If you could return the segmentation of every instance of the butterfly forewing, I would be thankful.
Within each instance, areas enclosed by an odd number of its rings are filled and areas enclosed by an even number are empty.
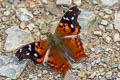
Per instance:
[[[73,7],[69,9],[64,15],[60,21],[56,29],[56,32],[54,32],[60,36],[74,35],[78,34],[80,32],[80,28],[81,28],[77,21],[77,18],[80,13],[80,11],[77,7]]]

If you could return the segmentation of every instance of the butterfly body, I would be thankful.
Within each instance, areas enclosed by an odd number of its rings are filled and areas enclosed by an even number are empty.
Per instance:
[[[54,70],[61,72],[63,76],[64,76],[67,71],[70,67],[72,61],[73,62],[79,60],[82,58],[89,57],[84,53],[84,49],[82,45],[82,43],[79,37],[80,30],[81,28],[77,21],[77,18],[80,13],[80,10],[76,7],[72,7],[66,12],[60,21],[58,25],[54,34],[52,34],[50,33],[47,40],[40,40],[29,44],[24,46],[21,48],[16,52],[16,56],[17,56],[19,60],[26,59],[28,59],[27,58],[39,63],[41,63],[42,62],[45,66],[47,62]]]

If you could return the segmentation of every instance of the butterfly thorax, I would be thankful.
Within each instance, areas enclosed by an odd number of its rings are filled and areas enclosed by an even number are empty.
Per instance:
[[[62,42],[60,38],[60,37],[55,34],[51,34],[51,32],[48,36],[48,45],[52,47],[60,48],[62,46]]]

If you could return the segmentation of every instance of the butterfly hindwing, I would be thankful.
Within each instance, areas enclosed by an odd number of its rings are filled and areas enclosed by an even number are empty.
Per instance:
[[[36,42],[34,42],[24,46],[21,48],[16,52],[16,56],[17,56],[19,60],[28,59],[34,60],[34,61],[38,62],[42,62],[44,59],[44,57],[48,48],[46,44],[46,40],[40,40]]]
[[[64,36],[78,34],[80,32],[80,28],[81,28],[77,21],[77,18],[80,13],[80,11],[77,7],[73,7],[69,9],[64,15],[60,21],[56,29],[56,32],[54,32],[60,36]]]
[[[64,57],[63,59],[63,55],[62,57],[60,51],[55,48],[51,48],[50,53],[50,55],[48,59],[48,64],[55,70],[61,72],[63,76],[65,75],[66,71],[70,68],[70,64],[68,62]]]

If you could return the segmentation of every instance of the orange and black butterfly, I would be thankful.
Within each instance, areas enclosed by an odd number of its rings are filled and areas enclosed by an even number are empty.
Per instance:
[[[80,40],[79,35],[81,27],[78,23],[77,20],[77,18],[81,11],[76,7],[72,7],[66,12],[60,21],[58,25],[54,34],[49,34],[47,40],[40,40],[36,42],[34,42],[24,46],[21,48],[16,52],[16,56],[17,56],[19,60],[28,59],[30,59],[34,61],[39,63],[43,63],[44,65],[48,65],[52,67],[55,70],[61,72],[63,76],[65,75],[66,71],[70,68],[70,64],[75,61],[80,60],[82,58],[88,57],[89,56],[84,53],[84,49]]]

